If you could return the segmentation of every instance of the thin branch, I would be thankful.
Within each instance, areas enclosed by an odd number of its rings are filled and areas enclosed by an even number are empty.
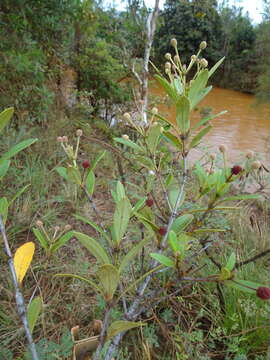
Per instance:
[[[240,268],[242,266],[255,261],[269,254],[270,254],[270,249],[268,249],[256,255],[251,258],[247,259],[247,260],[236,263],[235,268],[236,269]]]
[[[37,353],[35,344],[33,340],[29,325],[27,318],[27,312],[25,304],[23,295],[20,289],[15,269],[14,264],[13,257],[11,252],[6,234],[5,228],[1,214],[0,217],[0,229],[3,239],[5,247],[5,251],[9,259],[8,261],[10,269],[15,290],[15,295],[17,310],[23,324],[32,357],[33,360],[40,360]]]

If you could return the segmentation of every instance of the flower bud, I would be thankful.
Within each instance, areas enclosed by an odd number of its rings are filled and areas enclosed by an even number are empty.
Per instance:
[[[174,38],[171,39],[171,44],[173,47],[177,47],[177,40]]]
[[[249,160],[250,159],[254,158],[255,154],[252,150],[248,150],[246,154],[246,156]]]
[[[64,143],[68,143],[68,137],[67,136],[63,136],[62,139]]]
[[[158,108],[154,107],[153,107],[151,111],[153,115],[157,115],[158,113]]]
[[[260,169],[262,165],[260,161],[256,160],[258,161],[251,162],[253,163],[251,165],[252,169],[256,170]]]
[[[129,138],[130,137],[126,134],[123,134],[122,137],[123,139],[128,140]]]
[[[56,232],[60,231],[60,226],[55,226],[54,231]]]
[[[256,293],[257,297],[258,297],[263,300],[269,300],[270,298],[270,289],[266,287],[258,287],[256,291]]]
[[[148,207],[152,207],[154,203],[153,199],[151,198],[147,198],[146,203],[146,204]]]
[[[206,48],[207,46],[207,42],[206,41],[202,41],[200,44],[200,49],[202,50]]]
[[[66,232],[71,230],[72,228],[73,227],[69,224],[66,224],[64,228],[64,232],[65,230]]]
[[[192,55],[191,57],[191,61],[195,62],[197,60],[197,56],[196,55]]]
[[[166,53],[165,55],[165,59],[170,60],[172,56],[171,55],[170,53]]]
[[[165,236],[166,232],[167,232],[167,228],[165,227],[160,227],[158,231],[160,235]]]
[[[216,154],[214,153],[212,153],[209,155],[210,159],[214,161],[216,158]]]
[[[131,117],[129,113],[124,113],[123,118],[124,116],[124,120],[129,121],[131,120]]]
[[[171,63],[170,62],[166,62],[165,65],[165,69],[167,69],[171,70]]]
[[[43,222],[41,220],[37,220],[36,223],[37,228],[38,227],[42,227],[43,226]]]
[[[89,160],[84,160],[82,164],[82,166],[85,170],[86,169],[90,167],[90,163]]]
[[[200,61],[201,66],[204,68],[206,68],[208,65],[208,61],[204,58],[203,57]]]
[[[242,167],[238,165],[234,165],[231,169],[231,174],[233,175],[237,175],[243,171],[243,168]]]
[[[83,133],[84,132],[80,129],[77,129],[76,134],[78,137],[81,137]]]
[[[174,58],[174,62],[176,63],[180,62],[180,59],[178,55],[175,55]]]
[[[223,144],[222,143],[219,147],[219,151],[222,153],[225,153],[227,150],[226,146]]]
[[[63,141],[63,137],[59,136],[58,138],[57,136],[57,142],[62,143]]]
[[[94,334],[99,335],[100,335],[103,325],[103,322],[100,320],[95,319],[93,322],[93,326],[92,326],[94,333]]]

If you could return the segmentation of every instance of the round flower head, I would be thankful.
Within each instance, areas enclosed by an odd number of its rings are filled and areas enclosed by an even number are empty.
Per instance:
[[[177,40],[174,38],[171,39],[171,44],[173,47],[177,47]]]
[[[41,220],[37,220],[36,223],[37,228],[38,227],[42,227],[43,226],[43,222]]]
[[[269,300],[270,298],[270,289],[266,287],[258,287],[256,291],[256,293],[257,297],[258,297],[263,300]]]
[[[201,66],[204,68],[206,68],[208,65],[208,61],[204,58],[203,57],[200,61]]]
[[[62,143],[63,141],[63,137],[59,136],[57,138],[57,142]]]
[[[147,198],[146,203],[146,204],[148,207],[152,207],[154,203],[153,199],[151,198]]]
[[[174,57],[174,61],[175,63],[180,62],[180,59],[178,55],[175,55]]]
[[[167,69],[171,70],[171,63],[170,62],[166,62],[165,65],[165,69]]]
[[[77,129],[76,134],[78,137],[81,137],[83,133],[84,132],[80,129]]]
[[[258,161],[254,161],[251,165],[252,169],[256,170],[260,169],[262,165],[260,161],[256,160]]]
[[[171,55],[170,53],[166,53],[165,55],[165,59],[170,60],[172,56]]]
[[[222,153],[225,153],[227,149],[225,145],[223,144],[222,143],[219,147],[219,151]]]
[[[73,227],[69,224],[66,224],[64,228],[65,231],[70,231],[72,228]]]
[[[242,167],[238,165],[234,165],[231,169],[231,174],[233,175],[237,175],[243,171],[243,168]]]
[[[249,160],[250,159],[254,158],[255,155],[253,151],[252,150],[248,150],[246,154],[246,156]]]
[[[200,44],[200,49],[202,50],[206,48],[207,46],[207,42],[206,41],[202,41]]]
[[[68,137],[67,136],[63,136],[62,139],[64,143],[68,143]]]
[[[216,158],[216,154],[214,153],[212,153],[209,155],[210,159],[214,161]]]
[[[167,232],[167,228],[165,227],[161,227],[161,229],[160,227],[158,231],[160,235],[165,236],[166,232]]]
[[[151,111],[153,115],[157,115],[158,113],[158,109],[155,107],[153,107]]]
[[[197,60],[197,56],[196,55],[192,55],[191,57],[191,61],[195,62]]]
[[[126,112],[126,114],[125,112],[123,116],[126,121],[132,120],[131,119],[131,118],[130,114]]]
[[[82,164],[82,166],[85,170],[86,169],[90,167],[90,163],[89,160],[84,160]]]
[[[129,138],[130,137],[126,134],[123,134],[122,137],[123,139],[128,140]]]

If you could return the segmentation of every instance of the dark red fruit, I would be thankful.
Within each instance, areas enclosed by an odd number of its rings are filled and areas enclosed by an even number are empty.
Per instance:
[[[231,172],[233,175],[237,175],[243,171],[243,168],[241,166],[237,165],[236,165],[231,168]]]
[[[149,198],[146,200],[146,204],[148,207],[152,207],[154,203],[153,199]]]
[[[84,169],[88,169],[90,167],[90,163],[89,160],[84,160],[82,164],[82,166]]]
[[[264,300],[269,300],[270,298],[270,289],[266,287],[258,287],[256,291],[256,293],[257,297],[258,297]]]
[[[167,232],[167,228],[165,227],[161,227],[161,229],[160,227],[158,231],[160,235],[165,236],[166,232]]]

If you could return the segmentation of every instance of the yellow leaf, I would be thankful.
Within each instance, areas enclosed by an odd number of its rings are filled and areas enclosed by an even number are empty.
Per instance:
[[[19,284],[21,284],[24,277],[31,263],[34,254],[35,248],[35,244],[32,242],[27,242],[18,248],[14,256],[14,265],[16,274]]]

